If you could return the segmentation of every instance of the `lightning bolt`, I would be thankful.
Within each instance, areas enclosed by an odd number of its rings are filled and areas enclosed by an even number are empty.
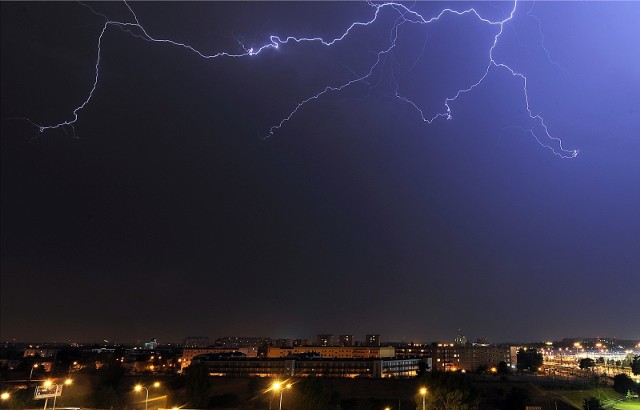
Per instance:
[[[426,17],[409,7],[397,2],[367,3],[373,10],[372,16],[368,19],[352,22],[338,37],[327,39],[319,37],[270,36],[269,41],[258,47],[247,47],[241,43],[242,52],[236,53],[223,51],[212,54],[208,54],[182,42],[152,36],[145,28],[128,2],[123,0],[132,20],[124,21],[112,20],[95,10],[87,4],[80,3],[105,20],[97,40],[97,52],[94,81],[86,97],[73,111],[70,119],[54,124],[44,125],[25,118],[42,133],[49,130],[70,128],[75,136],[74,124],[78,121],[80,112],[90,103],[99,82],[102,43],[109,28],[119,29],[135,37],[149,42],[160,43],[182,48],[206,60],[221,58],[250,58],[275,49],[284,48],[291,43],[317,43],[330,47],[347,39],[353,31],[376,23],[382,13],[388,11],[395,14],[396,18],[390,32],[388,44],[376,52],[377,56],[373,64],[363,74],[356,74],[349,80],[339,84],[329,85],[297,103],[285,117],[269,128],[266,138],[273,136],[305,106],[331,93],[337,93],[359,83],[368,83],[377,71],[382,74],[385,61],[390,58],[397,44],[399,29],[406,24],[429,25],[437,23],[443,16],[472,16],[479,22],[496,31],[491,44],[487,51],[487,65],[482,75],[474,82],[458,90],[452,95],[444,99],[442,111],[428,114],[414,101],[400,93],[393,73],[390,74],[393,91],[393,98],[413,109],[424,123],[430,124],[439,119],[452,120],[452,105],[460,98],[481,85],[493,69],[505,72],[520,83],[527,113],[534,126],[530,128],[516,127],[529,133],[538,144],[561,158],[575,158],[579,151],[565,149],[561,139],[551,135],[543,117],[533,112],[530,103],[527,77],[505,63],[495,59],[494,52],[507,24],[512,21],[518,8],[518,0],[514,1],[509,13],[502,20],[492,20],[484,17],[473,7],[461,11],[446,7],[431,17]],[[553,63],[547,50],[544,46],[544,36],[542,36],[542,46]],[[537,19],[540,30],[540,20],[529,12],[526,14]]]

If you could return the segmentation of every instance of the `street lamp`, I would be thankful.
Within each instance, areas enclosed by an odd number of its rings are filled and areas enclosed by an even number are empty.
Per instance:
[[[135,392],[140,392],[143,388],[146,392],[145,405],[145,410],[148,410],[148,406],[149,390],[148,388],[139,384],[133,387]],[[160,385],[160,383],[158,382],[154,382],[152,386],[158,388]]]
[[[54,397],[53,405],[52,410],[55,410],[56,401],[58,394],[57,396],[58,388],[58,384],[56,384],[56,394]],[[69,386],[73,383],[73,380],[69,378],[68,378],[64,381],[64,385]],[[61,392],[60,393],[61,395]]]
[[[37,362],[36,364],[34,364],[31,368],[29,379],[30,381],[32,378],[33,370],[38,367],[38,366]]]
[[[8,392],[4,392],[0,394],[0,399],[4,401],[4,400],[8,400],[10,398],[10,394]]]
[[[54,398],[52,410],[55,410],[56,401],[58,396],[58,391],[62,389],[61,388],[60,384],[54,383],[50,380],[46,380],[43,384],[45,388],[50,388],[55,385]],[[72,379],[68,378],[64,381],[64,385],[68,386],[72,384]],[[45,410],[47,403],[48,398],[46,401],[45,399]],[[60,391],[60,395],[61,395],[61,391]]]
[[[422,397],[422,410],[425,410],[426,406],[426,402],[425,401],[427,392],[427,388],[426,387],[422,387],[419,392]]]
[[[279,410],[282,410],[282,407],[283,393],[285,389],[289,389],[292,387],[291,383],[286,384],[288,385],[283,385],[283,383],[278,381],[275,381],[272,385],[272,390],[277,392],[279,391],[280,392],[279,405]]]

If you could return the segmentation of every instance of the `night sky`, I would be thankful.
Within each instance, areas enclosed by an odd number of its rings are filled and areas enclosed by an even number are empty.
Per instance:
[[[640,43],[640,2],[558,2],[520,3],[493,56],[527,75],[532,112],[543,116],[553,136],[562,138],[565,148],[581,150],[577,159],[563,159],[542,147],[522,128],[529,128],[521,82],[503,70],[492,70],[481,86],[452,103],[453,119],[424,124],[415,110],[393,97],[395,86],[429,114],[442,111],[444,99],[481,78],[496,28],[478,23],[472,16],[449,16],[429,26],[402,25],[395,50],[370,79],[307,104],[271,137],[263,137],[300,102],[330,85],[339,85],[365,72],[390,39],[390,28],[397,16],[390,8],[373,25],[355,30],[342,42],[329,48],[317,43],[289,44],[248,57],[204,60],[180,47],[149,42],[111,26],[103,37],[100,79],[92,100],[79,114],[74,137],[71,128],[43,132],[17,116],[48,125],[72,119],[72,111],[86,98],[94,78],[97,40],[105,20],[78,3],[1,2],[1,207],[1,339],[74,341],[159,339],[163,343],[194,335],[231,336],[311,337],[318,333],[351,334],[380,333],[383,340],[451,340],[459,332],[496,341],[541,340],[573,336],[640,338]],[[201,2],[195,3],[145,2],[131,4],[150,35],[187,43],[210,54],[267,44],[271,35],[338,37],[352,22],[370,20],[374,10],[364,2]],[[90,3],[111,19],[132,20],[123,2]],[[474,3],[487,19],[503,19],[513,3]],[[419,1],[413,7],[426,16],[437,15],[443,4]],[[470,5],[454,3],[459,11]]]

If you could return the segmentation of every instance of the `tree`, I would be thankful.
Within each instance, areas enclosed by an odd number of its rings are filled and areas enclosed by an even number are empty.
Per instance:
[[[604,410],[604,408],[598,398],[592,396],[583,400],[583,409],[586,410]]]
[[[640,355],[637,355],[636,357],[635,355],[631,363],[631,368],[634,375],[640,375]]]
[[[630,390],[635,391],[639,388],[634,381],[626,374],[619,374],[613,377],[614,382],[613,389],[617,392],[621,394],[626,394]]]
[[[517,353],[517,368],[521,370],[528,370],[534,372],[536,372],[543,362],[543,358],[542,354],[538,352],[536,348],[520,348]]]
[[[423,379],[424,384],[428,388],[428,393],[425,398],[425,404],[428,410],[469,410],[475,408],[475,405],[477,396],[473,388],[467,375],[461,373],[447,372],[440,372],[434,371]],[[417,409],[422,409],[422,395],[419,394],[415,397]]]
[[[113,386],[104,385],[93,392],[91,399],[94,408],[107,409],[111,409],[118,406],[118,398],[115,390]]]
[[[97,372],[99,381],[101,387],[110,387],[114,389],[117,389],[119,381],[123,377],[125,372],[120,362],[115,357],[111,357],[99,368]]]
[[[591,370],[596,364],[594,360],[589,358],[584,358],[580,360],[579,365],[580,369],[587,370]]]
[[[190,405],[196,408],[206,407],[209,399],[211,387],[209,377],[209,370],[206,362],[200,361],[192,361],[191,365],[185,369],[186,378],[187,398]]]
[[[510,369],[508,364],[504,361],[500,361],[498,364],[497,369],[498,374],[503,375],[507,375],[510,373]]]
[[[429,369],[429,366],[427,362],[423,360],[421,360],[418,364],[417,378],[418,377],[422,377],[426,375]]]

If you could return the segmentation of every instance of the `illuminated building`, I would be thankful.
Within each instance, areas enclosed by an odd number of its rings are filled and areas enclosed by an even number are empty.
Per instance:
[[[351,335],[340,335],[339,338],[339,346],[353,346],[353,336]]]
[[[399,358],[430,358],[432,354],[432,345],[412,344],[400,343],[394,345],[395,351],[395,356]]]
[[[199,348],[206,347],[210,345],[210,341],[208,337],[204,336],[189,336],[184,339],[183,343],[183,347],[188,348]]]
[[[194,358],[193,361],[200,361],[206,363],[209,368],[209,374],[213,376],[258,377],[303,377],[310,376],[321,377],[370,378],[403,378],[416,377],[420,359],[329,359],[318,357],[294,357],[275,359],[245,358],[239,357],[228,357],[211,355]]]
[[[384,358],[395,357],[395,348],[390,346],[380,347],[350,346],[303,346],[299,347],[288,348],[270,347],[267,349],[267,358],[281,358],[293,355],[301,355],[315,353],[324,358],[358,359],[361,358]]]
[[[380,335],[378,334],[367,334],[365,338],[365,345],[368,346],[380,346]]]
[[[318,334],[317,339],[317,345],[320,346],[334,346],[334,336],[330,334]]]
[[[217,354],[221,354],[238,353],[242,354],[247,357],[257,357],[257,348],[253,347],[235,348],[213,347],[206,348],[184,348],[182,354],[180,365],[182,370],[190,365],[193,358],[200,355]]]
[[[497,367],[498,363],[503,361],[509,366],[516,363],[516,347],[506,346],[461,346],[457,344],[449,343],[439,343],[432,346],[432,352],[433,370],[444,371],[456,371],[460,370],[469,371],[474,371],[483,366],[490,368]]]

